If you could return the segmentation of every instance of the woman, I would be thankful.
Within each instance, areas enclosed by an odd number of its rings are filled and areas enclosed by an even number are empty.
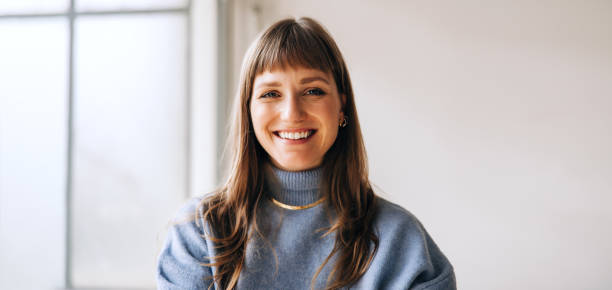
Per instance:
[[[455,278],[452,266],[414,216],[402,208],[374,195],[368,179],[367,162],[349,75],[341,54],[332,38],[317,22],[308,18],[282,20],[272,25],[253,43],[244,60],[233,120],[233,162],[228,180],[220,190],[203,198],[193,199],[182,212],[195,215],[189,222],[177,222],[171,229],[158,261],[158,289],[335,289],[342,288],[365,289],[455,289]]]

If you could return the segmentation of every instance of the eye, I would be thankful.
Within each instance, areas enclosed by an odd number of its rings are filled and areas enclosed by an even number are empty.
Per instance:
[[[322,90],[318,88],[313,88],[315,89],[310,89],[306,91],[306,95],[314,95],[318,96],[325,95],[325,92]]]
[[[274,91],[270,91],[268,92],[267,92],[261,95],[260,98],[271,98],[278,97],[280,96],[278,92]]]

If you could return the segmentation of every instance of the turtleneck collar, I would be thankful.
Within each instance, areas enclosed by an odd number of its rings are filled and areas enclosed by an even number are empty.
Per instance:
[[[270,165],[265,175],[267,192],[275,199],[280,202],[288,205],[297,206],[301,206],[311,204],[317,201],[322,197],[319,189],[322,175],[322,168],[318,168],[302,171],[285,171]]]

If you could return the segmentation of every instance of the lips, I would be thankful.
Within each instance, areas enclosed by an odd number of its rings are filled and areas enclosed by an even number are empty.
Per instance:
[[[307,139],[313,135],[317,131],[313,129],[290,129],[288,130],[282,130],[274,131],[274,134],[282,139],[289,140],[302,140]]]

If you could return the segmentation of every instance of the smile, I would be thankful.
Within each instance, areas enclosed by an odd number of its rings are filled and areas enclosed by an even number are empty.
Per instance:
[[[302,131],[290,131],[292,132],[286,131],[275,131],[274,134],[283,139],[290,140],[297,140],[306,139],[313,135],[316,131],[317,130],[304,130]]]

